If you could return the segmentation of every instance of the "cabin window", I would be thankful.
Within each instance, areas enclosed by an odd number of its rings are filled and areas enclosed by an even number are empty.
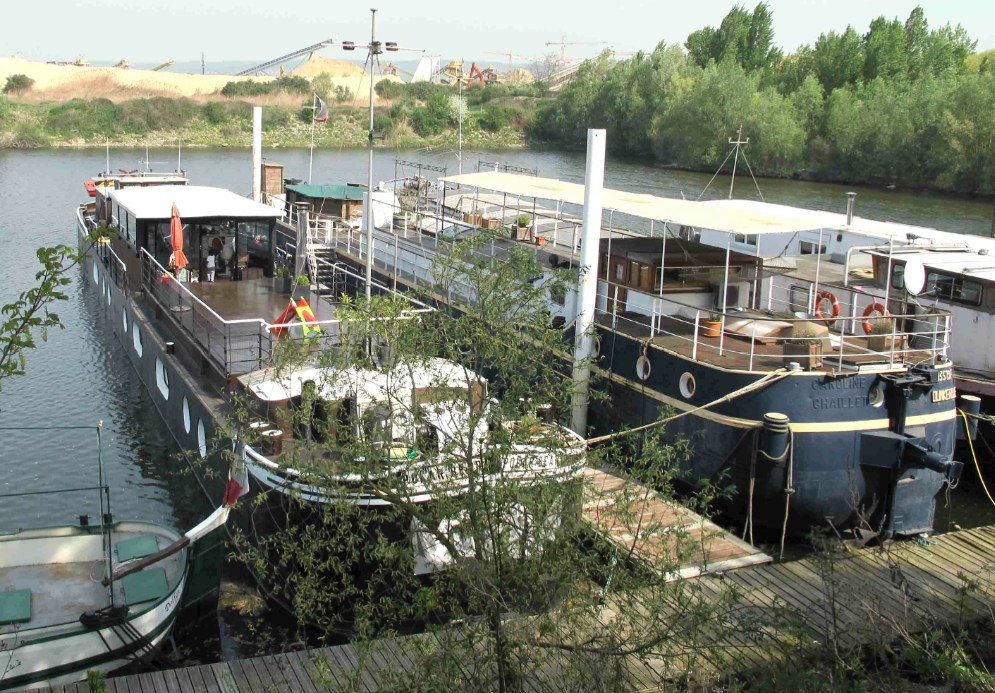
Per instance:
[[[892,269],[892,276],[891,285],[893,289],[903,290],[905,287],[904,278],[905,264],[896,264]]]
[[[616,261],[614,268],[614,281],[618,283],[623,283],[625,280],[625,266],[624,262],[620,261]]]
[[[789,310],[794,313],[799,312],[807,313],[808,309],[809,295],[809,288],[798,285],[793,285],[789,290]]]
[[[744,244],[752,246],[757,246],[758,242],[758,236],[754,234],[742,234],[738,233],[734,235],[734,243]]]
[[[820,244],[808,241],[800,241],[799,248],[799,255],[825,254],[827,249],[825,244],[821,245]]]
[[[651,278],[651,266],[644,264],[639,264],[639,287],[647,291],[652,289]]]
[[[955,277],[929,271],[926,278],[925,293],[950,302],[974,306],[981,305],[983,290],[982,283],[960,277]]]

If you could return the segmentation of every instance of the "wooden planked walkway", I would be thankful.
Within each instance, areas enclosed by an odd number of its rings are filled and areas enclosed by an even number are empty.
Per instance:
[[[898,634],[937,631],[990,616],[995,605],[995,526],[956,531],[924,542],[906,541],[888,546],[824,554],[790,562],[752,566],[719,575],[703,575],[694,581],[701,599],[718,601],[733,588],[737,597],[709,642],[709,647],[693,661],[696,681],[713,681],[722,674],[798,666],[806,651],[825,651],[827,647],[850,648],[896,640]],[[197,690],[224,693],[303,691],[310,693],[345,690],[368,691],[403,689],[424,671],[432,648],[446,647],[435,634],[310,650],[107,679],[107,693],[189,693]],[[648,691],[666,687],[675,677],[675,659],[631,658],[624,662],[626,688]],[[530,672],[528,690],[570,691],[565,682],[572,680],[553,662],[541,671]],[[54,689],[60,693],[87,693],[87,685],[80,683]],[[482,674],[467,662],[467,682]]]
[[[685,507],[664,499],[646,487],[607,471],[585,468],[587,494],[583,508],[583,515],[600,536],[608,540],[632,558],[648,566],[665,566],[675,579],[693,577],[771,562],[771,557]]]

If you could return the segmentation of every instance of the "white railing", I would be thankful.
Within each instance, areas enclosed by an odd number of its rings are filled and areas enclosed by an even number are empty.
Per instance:
[[[689,346],[693,360],[715,357],[743,357],[749,370],[754,370],[759,361],[780,368],[790,363],[816,360],[842,371],[851,366],[849,359],[880,362],[885,359],[889,369],[912,362],[934,361],[948,356],[951,315],[944,311],[906,315],[889,315],[870,318],[863,315],[840,315],[832,320],[772,313],[751,309],[719,311],[663,295],[645,293],[627,286],[613,284],[602,279],[599,283],[597,315],[614,330],[637,337],[664,338],[658,342]],[[653,301],[650,313],[620,311],[619,306],[630,301],[633,294]],[[866,322],[876,329],[874,334],[848,332],[845,325]],[[814,324],[827,326],[827,333],[812,335],[809,325]],[[805,325],[799,335],[794,335],[796,326]],[[619,302],[620,291],[629,295]],[[738,327],[729,327],[732,322],[742,322]],[[886,325],[887,329],[881,334],[879,325]],[[899,329],[902,324],[916,329]]]

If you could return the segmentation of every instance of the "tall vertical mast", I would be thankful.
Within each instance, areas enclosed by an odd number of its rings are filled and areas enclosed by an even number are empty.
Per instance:
[[[728,199],[732,199],[733,189],[735,178],[738,161],[738,157],[741,145],[747,144],[750,141],[748,137],[744,142],[742,139],[742,131],[743,127],[741,123],[739,127],[737,138],[735,141],[730,138],[728,142],[734,146],[734,162],[730,184]]]
[[[366,264],[366,297],[368,301],[371,297],[372,293],[373,245],[373,230],[374,226],[373,215],[373,157],[374,131],[374,81],[373,66],[374,56],[380,53],[380,47],[375,38],[375,19],[376,9],[371,7],[371,36],[369,52],[370,69],[369,104],[368,164],[367,208],[365,217],[366,225],[366,251],[367,255]]]

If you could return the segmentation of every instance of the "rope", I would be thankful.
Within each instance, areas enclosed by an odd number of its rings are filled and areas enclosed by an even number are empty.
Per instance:
[[[981,472],[979,463],[975,451],[969,429],[968,414],[962,410],[958,410],[964,421],[965,427],[965,436],[968,442],[969,448],[979,479],[987,497],[992,504],[995,505],[995,499],[990,492]]]
[[[789,450],[790,450],[787,474],[786,485],[784,491],[786,496],[785,501],[785,509],[780,542],[780,549],[779,560],[783,560],[786,536],[789,517],[790,503],[790,499],[795,490],[793,484],[794,432],[789,430]]]
[[[664,425],[672,421],[734,399],[759,389],[771,383],[789,376],[790,372],[782,368],[771,372],[760,379],[746,386],[705,404],[663,419],[658,420],[642,426],[589,439],[585,442],[590,446],[616,439],[638,432]]]

